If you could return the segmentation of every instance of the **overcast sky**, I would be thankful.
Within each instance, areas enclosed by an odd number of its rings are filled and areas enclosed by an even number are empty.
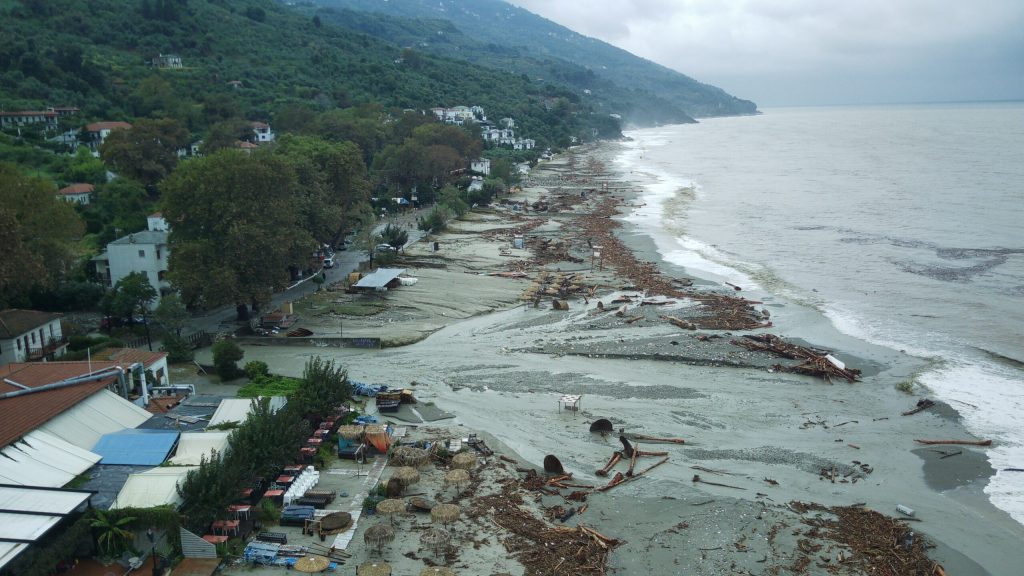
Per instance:
[[[872,103],[1024,99],[1024,0],[586,0],[507,0],[585,35],[592,36],[764,106],[819,104]]]

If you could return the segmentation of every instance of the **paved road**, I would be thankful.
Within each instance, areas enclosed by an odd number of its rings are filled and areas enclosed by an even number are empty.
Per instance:
[[[228,305],[193,317],[189,328],[183,332],[190,334],[204,330],[211,335],[220,332],[233,330],[237,327],[235,306]],[[323,269],[327,278],[324,286],[344,280],[350,272],[356,271],[361,263],[369,259],[365,250],[350,248],[349,250],[336,252],[334,257],[335,265],[330,269]],[[262,310],[269,311],[280,308],[284,303],[296,301],[316,291],[317,285],[310,276],[292,285],[284,291],[273,294],[270,304]],[[416,220],[426,209],[411,210],[400,216],[380,221],[373,232],[378,235],[388,223],[401,225],[408,231],[409,239],[406,246],[421,240],[426,234],[416,228]],[[154,350],[158,346],[154,341]]]

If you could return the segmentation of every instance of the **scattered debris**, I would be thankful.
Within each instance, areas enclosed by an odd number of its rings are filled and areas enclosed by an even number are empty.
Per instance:
[[[929,399],[925,398],[918,401],[916,405],[916,408],[902,413],[903,416],[907,416],[915,414],[922,411],[935,405],[935,402]]]

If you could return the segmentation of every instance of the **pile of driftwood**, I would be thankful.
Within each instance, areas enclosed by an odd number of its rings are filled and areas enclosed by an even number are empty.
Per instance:
[[[834,377],[842,378],[850,382],[855,382],[859,380],[860,370],[846,367],[842,363],[830,356],[827,351],[813,349],[788,343],[781,338],[771,334],[759,334],[757,335],[744,335],[742,339],[732,339],[730,343],[753,351],[764,352],[788,359],[801,361],[799,364],[788,366],[777,364],[773,367],[776,371],[796,373],[819,377],[829,381]]]
[[[533,303],[533,307],[537,307],[543,298],[548,297],[559,299],[564,299],[573,294],[579,293],[585,290],[584,279],[575,273],[554,273],[542,270],[538,274],[531,286],[525,290],[520,299]]]
[[[581,216],[578,220],[578,237],[594,246],[601,246],[601,256],[604,264],[612,267],[621,275],[629,280],[635,289],[646,292],[650,295],[660,295],[672,298],[685,298],[696,301],[702,305],[697,315],[692,321],[695,327],[700,329],[737,330],[753,329],[765,326],[763,318],[752,306],[753,302],[731,295],[681,290],[690,283],[663,275],[654,263],[639,261],[631,251],[615,236],[614,231],[620,224],[612,218],[617,212],[622,200],[607,196],[592,213]]]
[[[518,483],[512,482],[504,485],[502,493],[475,499],[471,516],[488,516],[492,522],[510,534],[503,541],[507,551],[523,564],[527,576],[574,574],[593,576],[604,576],[607,572],[608,556],[610,551],[622,543],[618,540],[606,536],[582,524],[574,528],[552,526],[521,506],[522,498],[518,491]]]
[[[945,570],[926,555],[927,543],[921,535],[913,533],[912,529],[904,522],[860,506],[830,507],[812,503],[791,502],[789,507],[801,514],[808,512],[827,512],[834,516],[815,514],[811,517],[802,519],[804,523],[814,528],[816,533],[846,548],[848,552],[839,551],[835,557],[822,555],[819,546],[801,543],[798,547],[803,554],[804,561],[800,562],[805,570],[812,562],[819,568],[834,573],[846,573],[871,574],[881,576],[945,576]]]

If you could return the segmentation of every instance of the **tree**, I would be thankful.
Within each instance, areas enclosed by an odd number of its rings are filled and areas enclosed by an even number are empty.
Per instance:
[[[163,339],[161,350],[168,353],[167,360],[170,363],[177,363],[190,362],[195,358],[191,347],[187,341],[183,338],[174,334],[168,334]]]
[[[190,316],[180,297],[175,293],[170,293],[162,298],[154,312],[154,319],[164,328],[167,333],[179,337],[181,336],[181,331],[188,323]]]
[[[95,517],[89,524],[97,531],[97,543],[100,550],[109,557],[117,556],[126,549],[133,536],[133,532],[125,527],[136,519],[129,516],[115,519],[111,513],[96,509],[94,509]]]
[[[184,163],[162,185],[165,216],[172,225],[169,241],[169,277],[188,305],[201,303],[206,306],[233,303],[237,305],[268,302],[273,291],[285,288],[289,266],[306,266],[315,241],[303,225],[296,202],[301,195],[294,169],[284,159],[267,153],[247,154],[241,151],[224,151]]]
[[[240,375],[240,371],[236,363],[244,357],[244,352],[236,343],[231,340],[222,340],[212,345],[212,350],[215,369],[222,381],[229,381],[235,379]]]
[[[35,286],[53,287],[71,271],[74,262],[73,243],[83,231],[82,221],[71,206],[55,198],[56,190],[53,184],[37,177],[25,176],[14,164],[0,163],[0,244],[3,248],[0,260],[0,307],[24,300],[29,289]]]
[[[100,148],[101,157],[116,172],[135,179],[147,185],[153,185],[170,173],[178,163],[177,150],[189,144],[189,132],[175,120],[167,119],[154,120],[146,119],[137,119],[131,129],[114,131],[109,134]]]
[[[329,413],[344,401],[351,398],[351,390],[347,377],[347,372],[341,365],[335,365],[334,361],[326,361],[319,357],[313,357],[307,363],[304,369],[302,383],[297,391],[289,400],[289,407],[295,410],[304,417],[320,418]]]
[[[121,318],[131,319],[137,316],[142,316],[144,322],[149,313],[149,306],[157,297],[157,292],[150,283],[146,274],[142,272],[132,272],[117,282],[109,296],[105,308],[108,314]]]
[[[248,121],[238,118],[233,118],[216,123],[210,127],[200,148],[201,154],[210,155],[222,149],[233,149],[238,141],[251,141],[254,136],[252,126]]]
[[[401,227],[388,223],[382,231],[381,236],[384,242],[396,249],[404,246],[408,241],[408,232]]]
[[[88,147],[80,146],[76,152],[71,162],[61,176],[64,181],[71,183],[82,183],[101,184],[107,181],[107,171],[103,162],[92,155]]]
[[[98,229],[98,244],[105,245],[124,234],[135,232],[146,228],[146,216],[152,212],[153,204],[142,184],[129,178],[120,177],[97,187],[96,200],[88,209],[86,216],[90,221],[90,231],[93,231],[93,217]]]

